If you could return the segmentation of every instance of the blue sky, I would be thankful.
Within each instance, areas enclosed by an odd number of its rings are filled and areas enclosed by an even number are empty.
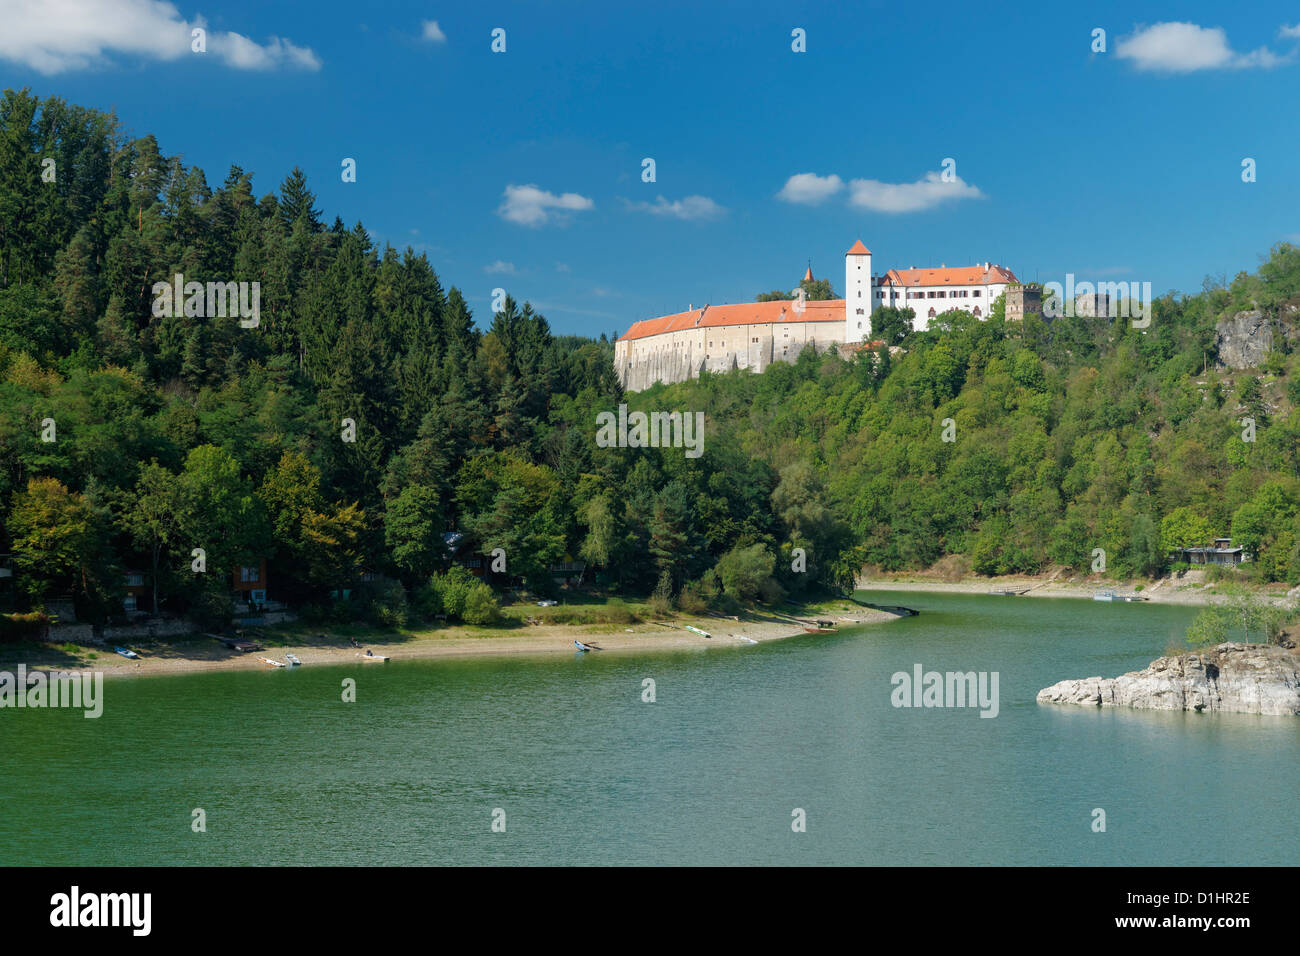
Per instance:
[[[1154,292],[1199,290],[1204,278],[1253,270],[1273,243],[1300,237],[1300,155],[1295,107],[1300,78],[1299,6],[1267,3],[1232,10],[1211,3],[1034,5],[998,12],[986,4],[617,3],[276,3],[170,4],[147,0],[49,0],[40,16],[19,15],[14,0],[0,0],[0,84],[117,112],[127,131],[156,134],[165,154],[181,154],[218,186],[232,162],[252,171],[257,195],[273,190],[294,164],[304,168],[328,220],[363,221],[377,242],[426,251],[445,286],[460,286],[483,325],[494,286],[534,303],[558,332],[596,335],[693,304],[749,301],[759,290],[794,287],[808,262],[842,292],[842,253],[859,237],[873,250],[873,269],[999,261],[1027,280],[1150,280]],[[208,53],[189,52],[190,28],[208,30]],[[946,158],[955,160],[956,183],[934,183]],[[341,182],[342,158],[357,159],[357,183]],[[506,30],[506,52],[493,54],[491,31]],[[657,182],[642,182],[644,157],[655,159]],[[806,30],[806,53],[791,50],[793,29]],[[1257,181],[1241,181],[1246,156],[1257,162]],[[1091,52],[1096,28],[1106,30],[1106,53]]]

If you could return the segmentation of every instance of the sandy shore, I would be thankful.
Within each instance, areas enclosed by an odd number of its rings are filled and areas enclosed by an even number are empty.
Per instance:
[[[862,591],[933,592],[989,595],[994,590],[1030,588],[1024,597],[1091,599],[1098,592],[1108,590],[1118,595],[1136,594],[1154,603],[1200,606],[1228,600],[1226,596],[1215,592],[1215,585],[1198,580],[1180,579],[1160,579],[1154,582],[1145,581],[1119,582],[1097,578],[1067,581],[1018,576],[1014,577],[968,578],[958,582],[951,582],[901,576],[897,579],[874,576],[869,579],[860,579],[855,586]],[[1275,604],[1287,603],[1287,585],[1279,585],[1259,591]]]
[[[275,643],[263,641],[266,649],[245,654],[230,650],[213,638],[197,636],[131,647],[141,655],[138,661],[119,656],[109,647],[86,647],[71,651],[52,645],[0,648],[0,670],[12,670],[20,662],[32,670],[99,670],[110,676],[145,676],[220,670],[269,669],[262,657],[283,661],[287,652],[299,656],[304,666],[354,663],[369,650],[392,661],[487,656],[520,656],[576,653],[574,639],[599,646],[600,652],[668,651],[746,646],[744,638],[761,643],[805,635],[802,622],[812,617],[834,619],[843,627],[896,620],[895,615],[845,603],[805,615],[752,614],[739,618],[677,618],[662,622],[641,622],[630,626],[554,624],[491,628],[454,626],[422,631],[375,635],[361,639],[361,651],[351,646],[347,639],[326,629],[309,637],[297,635]],[[709,639],[685,629],[687,623],[710,633]]]

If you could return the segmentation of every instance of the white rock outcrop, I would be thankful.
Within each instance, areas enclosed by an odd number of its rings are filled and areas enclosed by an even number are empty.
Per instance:
[[[1095,677],[1062,681],[1038,692],[1037,702],[1205,712],[1215,711],[1275,716],[1300,715],[1300,657],[1284,647],[1225,642],[1209,650],[1156,659],[1144,670],[1110,678]]]

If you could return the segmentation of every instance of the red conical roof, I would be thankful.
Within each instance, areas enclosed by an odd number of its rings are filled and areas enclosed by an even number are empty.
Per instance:
[[[848,252],[847,255],[871,255],[870,250],[867,249],[861,240],[857,240]]]
[[[806,271],[803,281],[808,282],[814,281],[810,265]]]

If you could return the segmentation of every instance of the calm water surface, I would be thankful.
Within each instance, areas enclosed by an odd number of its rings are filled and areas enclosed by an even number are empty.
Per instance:
[[[607,863],[738,864],[1296,864],[1300,848],[1292,807],[1300,786],[1300,720],[1037,705],[1036,691],[1061,679],[1116,674],[1142,668],[1187,626],[1194,609],[1067,600],[872,592],[868,599],[918,607],[919,618],[744,648],[719,640],[697,651],[589,654],[491,660],[420,661],[106,681],[104,715],[95,721],[67,711],[0,711],[0,864],[376,864]],[[983,720],[975,709],[895,709],[890,676],[920,663],[926,670],[999,672],[1000,714]],[[341,681],[356,678],[357,702],[341,702]],[[191,810],[206,810],[207,833],[191,832]],[[1090,830],[1094,807],[1107,811],[1107,832]],[[793,809],[806,811],[807,832],[791,832]],[[656,681],[657,702],[641,702],[646,677]],[[491,832],[495,808],[505,810],[506,833]]]

